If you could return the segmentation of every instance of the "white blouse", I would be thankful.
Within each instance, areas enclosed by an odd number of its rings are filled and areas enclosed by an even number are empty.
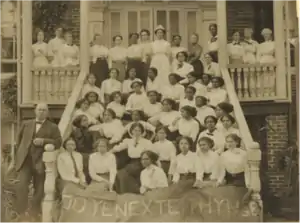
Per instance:
[[[152,81],[149,77],[147,80],[146,89],[147,93],[149,91],[157,91],[159,94],[161,91],[161,83],[160,83],[158,78],[156,78]]]
[[[213,76],[221,76],[221,73],[220,68],[218,63],[212,62],[209,64],[204,64],[204,73],[209,74]]]
[[[196,90],[196,94],[194,95],[199,96],[206,96],[207,92],[207,87],[204,85],[196,81],[197,82],[195,82],[191,84],[189,84],[189,86],[193,86]]]
[[[47,57],[48,55],[48,44],[44,42],[40,42],[42,43],[36,43],[32,45],[33,55],[33,66],[36,67],[40,67],[47,66],[49,65]]]
[[[181,118],[176,122],[176,124],[169,126],[169,130],[172,132],[178,130],[180,135],[190,137],[195,141],[200,129],[199,130],[199,125],[197,121],[193,119],[188,120]]]
[[[224,151],[225,145],[225,137],[222,132],[217,129],[210,133],[207,129],[203,131],[202,131],[199,136],[198,138],[200,139],[202,137],[208,137],[212,139],[213,140],[215,145],[214,144],[213,150],[220,154]]]
[[[179,109],[180,109],[184,106],[188,106],[186,105],[193,107],[197,106],[195,104],[195,97],[193,100],[189,100],[186,98],[182,98],[179,103]]]
[[[187,49],[185,47],[179,46],[175,46],[171,47],[171,49],[172,57],[173,61],[177,59],[176,58],[177,53],[182,52],[187,52]]]
[[[99,116],[102,120],[103,116],[104,109],[103,107],[100,103],[96,102],[92,104],[91,103],[87,111],[90,114],[95,118],[97,119]]]
[[[173,177],[172,181],[176,183],[177,182],[180,180],[180,174],[192,173],[196,173],[196,180],[201,180],[201,173],[204,172],[200,170],[201,167],[199,158],[196,153],[189,151],[188,152],[185,156],[181,152],[180,154],[176,156],[175,161]]]
[[[107,152],[104,154],[98,153],[100,152],[95,152],[89,156],[89,173],[92,179],[99,182],[106,180],[100,176],[96,174],[100,174],[109,173],[109,181],[112,185],[114,184],[117,171],[117,167],[115,155],[111,153]]]
[[[214,51],[218,51],[219,46],[218,45],[218,36],[214,36],[216,37],[211,37],[211,38],[208,42],[208,51],[212,52]],[[213,41],[214,38],[215,38],[217,39]]]
[[[136,44],[134,44],[130,46],[127,49],[127,56],[128,58],[132,58],[136,59],[138,58],[142,59],[143,57],[143,50],[141,46],[142,45]]]
[[[169,84],[169,85],[164,86],[163,85],[161,94],[162,92],[163,99],[165,98],[169,98],[175,100],[175,101],[179,101],[180,99],[184,97],[184,88],[181,84],[177,84],[173,85]]]
[[[75,183],[79,183],[80,181],[85,182],[86,182],[85,176],[83,172],[83,160],[82,156],[79,152],[73,151],[72,154],[74,158],[76,167],[78,172],[78,177],[75,177],[75,172],[74,163],[69,152],[65,151],[60,153],[59,154],[57,158],[57,165],[58,171],[62,179],[66,181],[70,181]]]
[[[227,45],[228,53],[229,58],[235,60],[239,60],[243,61],[243,59],[245,55],[244,48],[242,44],[237,42],[232,42]]]
[[[204,173],[209,174],[211,173],[210,178],[210,180],[216,180],[220,183],[222,182],[225,176],[224,172],[221,168],[221,160],[219,154],[218,154],[215,152],[210,150],[205,153],[203,153],[199,147],[198,145],[197,148],[197,154],[199,157],[201,167],[200,170],[202,170],[201,175],[201,179],[203,179]]]
[[[144,112],[148,117],[152,117],[159,114],[161,111],[162,113],[162,104],[159,102],[155,102],[157,103],[151,104],[148,100],[148,103],[145,103],[144,108]]]
[[[125,111],[125,106],[119,103],[117,103],[114,101],[110,102],[107,106],[107,108],[109,108],[113,110],[116,114],[117,118],[122,118],[126,110]]]
[[[158,121],[164,126],[168,126],[172,125],[173,121],[176,120],[176,119],[181,117],[181,116],[180,112],[173,110],[174,111],[166,112],[162,112],[159,114],[150,118],[149,121],[149,122],[153,123],[152,122]]]
[[[196,107],[197,111],[197,115],[196,117],[201,124],[202,125],[204,126],[205,125],[204,121],[207,116],[212,116],[216,117],[216,115],[214,109],[209,106],[203,105],[205,106],[200,107]]]
[[[162,161],[169,161],[173,162],[176,156],[176,149],[173,143],[170,141],[166,139],[162,141],[158,141],[153,144],[152,151],[159,155],[159,160]]]
[[[132,83],[138,81],[138,82],[142,82],[141,79],[137,78],[133,79],[132,81],[132,79],[128,79],[124,80],[124,81],[122,85],[122,93],[128,94],[134,91],[131,87]]]
[[[87,117],[88,121],[89,124],[93,124],[93,125],[97,123],[98,121],[95,117],[88,112],[88,110],[86,111],[82,111],[81,109],[77,109],[76,111],[75,109],[74,116],[73,114],[74,119],[80,115],[85,115]]]
[[[183,78],[186,78],[188,74],[189,73],[193,71],[194,71],[194,67],[188,63],[187,62],[183,62],[181,66],[177,60],[175,60],[172,64],[172,73],[175,73],[179,75]]]
[[[245,38],[242,44],[243,44],[245,54],[244,55],[244,63],[249,64],[255,64],[256,62],[256,55],[258,46],[258,42],[254,41],[256,40],[248,39],[247,41]]]
[[[209,104],[216,107],[218,104],[227,100],[227,94],[226,90],[225,90],[221,88],[213,88],[207,93],[207,97],[209,100]]]
[[[91,47],[90,48],[90,54],[92,58],[92,62],[94,63],[96,62],[98,58],[105,58],[105,60],[108,56],[109,52],[108,48],[102,45],[98,45],[96,44]]]
[[[71,45],[65,44],[61,47],[59,54],[60,54],[61,66],[75,66],[79,65],[79,50],[78,46],[74,45],[75,44]]]
[[[65,40],[64,39],[55,37],[56,38],[51,39],[48,43],[48,55],[54,57],[52,62],[51,62],[53,66],[57,67],[62,65],[59,63],[61,63],[59,53],[65,42]]]
[[[98,94],[99,100],[101,100],[101,89],[98,87],[94,85],[92,85],[88,83],[84,84],[82,91],[82,98],[84,98],[87,93],[90,92],[94,92]]]
[[[171,53],[171,47],[169,42],[165,40],[156,40],[152,42],[152,52],[154,55],[157,54],[166,54],[164,55],[169,56]]]
[[[121,92],[122,85],[121,82],[115,79],[110,78],[105,80],[104,80],[101,85],[101,92],[103,102],[104,100],[104,95],[107,94],[109,95],[116,91],[120,91]]]
[[[258,45],[257,56],[257,62],[262,63],[274,63],[276,62],[275,57],[275,42],[273,41],[268,41],[266,42],[261,43]]]
[[[147,95],[144,93],[139,94],[133,93],[128,97],[127,105],[126,103],[126,109],[127,111],[134,110],[144,110],[144,105],[147,103],[148,99]]]
[[[239,148],[234,148],[236,149],[230,149],[225,152],[221,154],[221,163],[223,168],[228,172],[232,174],[235,174],[240,173],[245,171],[247,163],[247,153],[246,151]]]
[[[112,152],[118,152],[127,149],[128,151],[128,156],[131,158],[140,158],[142,152],[147,150],[151,150],[152,146],[152,145],[151,141],[144,138],[138,138],[140,139],[133,138],[129,138],[131,139],[124,139],[120,144],[113,147]]]
[[[142,171],[140,176],[141,186],[140,192],[143,193],[143,187],[146,188],[152,189],[168,187],[168,183],[166,175],[163,170],[163,169],[155,165],[152,164],[143,170]]]
[[[147,62],[147,58],[151,56],[152,52],[152,50],[151,41],[146,41],[148,42],[140,42],[140,46],[142,50],[143,58],[143,62]]]
[[[118,46],[116,46],[109,49],[109,56],[110,66],[111,68],[111,63],[114,61],[124,61],[124,62],[126,61],[127,53],[127,49],[124,47]]]

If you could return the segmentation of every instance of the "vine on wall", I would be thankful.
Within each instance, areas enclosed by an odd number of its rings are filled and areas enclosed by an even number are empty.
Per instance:
[[[18,88],[17,83],[17,77],[15,76],[8,80],[8,83],[3,86],[2,85],[1,91],[2,95],[1,99],[3,104],[7,105],[8,109],[7,113],[13,113],[11,114],[7,114],[6,117],[10,116],[11,115],[16,115],[17,113],[17,92]],[[4,115],[5,117],[5,114]]]

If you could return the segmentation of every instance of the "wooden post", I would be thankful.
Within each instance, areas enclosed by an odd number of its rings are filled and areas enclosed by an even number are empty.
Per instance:
[[[32,62],[32,52],[31,48],[32,44],[32,2],[33,1],[30,0],[26,1],[22,1],[22,93],[23,97],[22,99],[22,103],[27,103],[31,101],[32,99],[32,76],[31,72]]]
[[[219,46],[218,55],[219,65],[221,69],[227,67],[228,60],[227,49],[227,21],[226,6],[227,2],[225,1],[217,1],[217,16],[218,36],[218,42]]]
[[[88,26],[89,8],[89,1],[87,1],[81,0],[80,3],[80,65],[81,71],[87,74],[89,71],[90,51],[89,38],[88,40],[89,34],[88,36],[89,30]]]
[[[273,5],[274,25],[274,31],[275,51],[275,55],[277,67],[276,72],[276,96],[280,99],[286,99],[287,97],[287,81],[286,83],[287,78],[285,59],[285,43],[284,22],[284,7],[283,1],[273,1]]]

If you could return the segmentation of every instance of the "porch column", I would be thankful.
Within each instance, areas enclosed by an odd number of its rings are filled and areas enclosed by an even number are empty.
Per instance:
[[[80,67],[82,72],[88,73],[89,71],[90,54],[89,52],[90,48],[89,41],[88,37],[89,37],[88,33],[89,33],[88,25],[89,7],[89,1],[87,1],[81,0],[80,3]]]
[[[30,103],[32,99],[32,76],[31,72],[32,62],[32,52],[31,48],[32,44],[32,1],[30,0],[28,1],[22,1],[22,28],[23,26],[22,33],[22,86],[22,103]]]
[[[218,55],[219,64],[220,68],[226,68],[227,66],[228,61],[227,50],[227,22],[226,5],[226,1],[217,1],[217,16],[218,36],[218,42],[219,46]]]
[[[285,30],[284,23],[284,2],[282,1],[273,1],[273,8],[274,30],[275,52],[275,56],[277,65],[276,72],[276,94],[279,99],[286,99],[287,95],[287,81],[286,83],[287,76],[285,64],[285,35],[284,28]]]

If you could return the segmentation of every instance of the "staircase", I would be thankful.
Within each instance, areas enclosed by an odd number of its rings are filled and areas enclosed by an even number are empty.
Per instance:
[[[244,145],[248,152],[248,165],[245,172],[249,177],[249,182],[246,182],[247,188],[253,191],[251,199],[257,202],[261,207],[261,221],[263,212],[260,194],[261,186],[259,174],[261,155],[260,147],[258,143],[253,141],[238,98],[232,81],[229,73],[227,69],[222,69],[221,72],[224,79],[226,89],[228,93],[229,101],[234,107],[234,115],[239,128]],[[49,222],[53,221],[53,212],[56,203],[55,198],[55,180],[57,176],[56,163],[56,158],[59,151],[54,151],[54,146],[46,144],[43,159],[46,169],[46,177],[44,190],[45,194],[44,200],[42,206],[42,218],[43,222]],[[71,126],[71,122],[76,102],[79,99],[86,75],[84,72],[80,72],[70,97],[69,98],[59,124],[59,128],[61,132],[64,141],[70,134]]]

